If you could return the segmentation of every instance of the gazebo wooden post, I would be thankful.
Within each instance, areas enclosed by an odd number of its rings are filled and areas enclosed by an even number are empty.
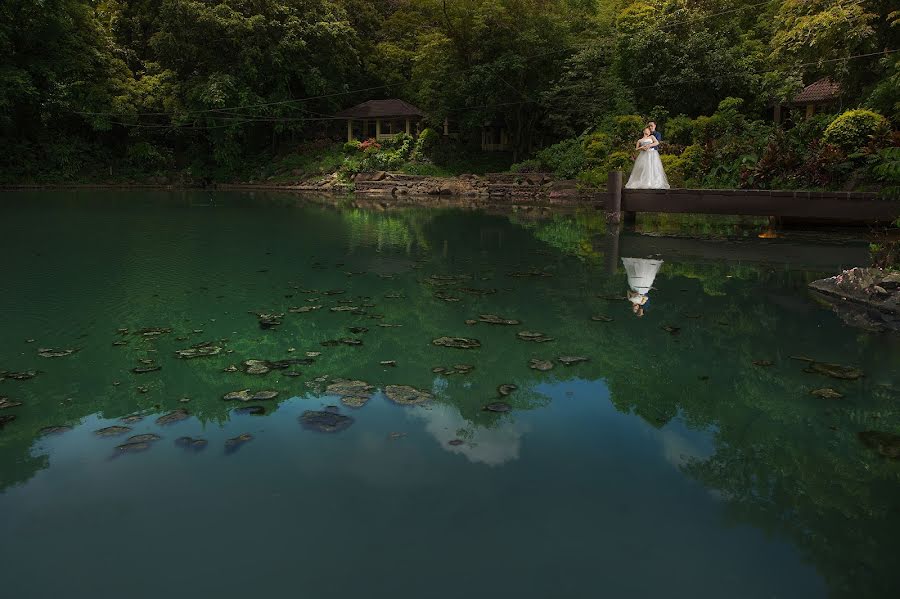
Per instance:
[[[352,119],[347,118],[347,142],[352,142],[353,140]]]
[[[376,139],[377,141],[381,134],[381,119],[379,118],[377,119],[376,120]]]
[[[407,135],[411,135],[411,123],[409,118],[407,117],[405,121],[405,131]]]

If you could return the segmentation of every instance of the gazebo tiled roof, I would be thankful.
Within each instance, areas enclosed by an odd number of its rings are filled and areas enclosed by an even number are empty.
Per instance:
[[[370,100],[339,112],[334,116],[342,118],[365,119],[400,117],[422,117],[426,116],[424,112],[418,108],[400,99],[388,99],[384,100]]]
[[[793,103],[801,105],[822,103],[837,99],[841,95],[842,91],[840,85],[829,78],[823,78],[807,86],[794,98]]]

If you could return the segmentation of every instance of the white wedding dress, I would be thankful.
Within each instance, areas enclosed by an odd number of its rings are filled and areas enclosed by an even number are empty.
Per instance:
[[[632,172],[625,187],[629,189],[669,189],[669,185],[658,151],[654,149],[638,151],[638,155],[635,161]],[[642,139],[639,143],[643,146],[651,144],[654,140],[652,139]]]

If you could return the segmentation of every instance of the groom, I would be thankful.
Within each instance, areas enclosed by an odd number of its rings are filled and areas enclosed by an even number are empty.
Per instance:
[[[657,129],[655,121],[650,121],[647,125],[651,132],[651,135],[656,138],[657,142],[661,143],[662,139],[661,138],[661,133]],[[659,146],[658,145],[651,149],[658,151]]]

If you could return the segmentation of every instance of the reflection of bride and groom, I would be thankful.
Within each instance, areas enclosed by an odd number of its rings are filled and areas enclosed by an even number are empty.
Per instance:
[[[644,316],[644,307],[649,300],[649,294],[656,276],[664,261],[656,259],[622,257],[622,262],[626,272],[629,288],[627,298],[631,303],[633,313],[639,317]]]
[[[635,147],[637,154],[631,174],[625,186],[628,189],[669,189],[669,185],[658,150],[662,135],[657,130],[655,122],[650,121],[643,131],[643,135],[636,143]]]

